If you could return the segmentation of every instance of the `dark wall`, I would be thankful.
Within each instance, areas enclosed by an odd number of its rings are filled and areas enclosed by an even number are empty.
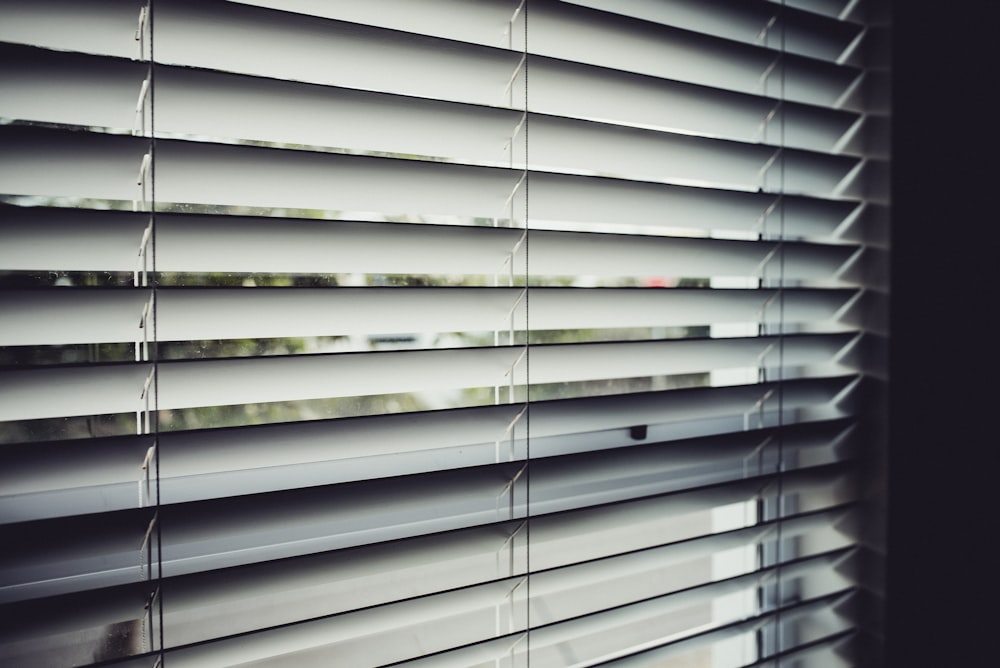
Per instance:
[[[893,8],[893,244],[891,329],[890,478],[887,644],[889,666],[986,666],[979,657],[995,657],[997,605],[992,585],[1000,562],[993,544],[999,538],[997,459],[1000,438],[992,423],[1000,417],[1000,393],[995,388],[1000,339],[1000,248],[996,232],[1000,224],[1000,156],[997,152],[998,98],[1000,94],[1000,26],[997,3],[991,0],[934,2],[895,0]]]

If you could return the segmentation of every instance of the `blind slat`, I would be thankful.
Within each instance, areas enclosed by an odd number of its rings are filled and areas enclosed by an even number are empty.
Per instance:
[[[380,416],[197,432],[164,433],[159,438],[161,495],[173,502],[185,502],[484,465],[525,457],[525,427],[517,406],[477,407],[460,411]],[[693,485],[724,481],[746,474],[752,465],[758,474],[775,469],[769,431],[752,431],[659,442],[649,436],[657,430],[651,425],[645,439],[637,439],[630,429],[556,435],[533,443],[536,474],[556,478],[545,498],[570,506],[584,496],[594,502],[609,502]],[[84,452],[75,441],[7,447],[8,461],[1,478],[5,492],[0,499],[0,521],[6,523],[135,508],[143,503],[136,493],[148,477],[141,467],[154,442],[148,437],[122,437],[91,441]],[[786,468],[817,466],[848,460],[854,455],[857,437],[849,422],[803,422],[797,430],[786,429],[783,444]],[[562,456],[576,455],[576,474],[559,476]],[[614,467],[601,462],[612,449],[618,462]],[[280,439],[283,447],[276,451],[270,444]],[[337,451],[330,452],[330,442],[338,443]]]
[[[780,660],[756,660],[758,653],[756,649],[758,632],[769,624],[776,624],[779,618],[785,621],[787,632],[795,633],[796,625],[812,623],[814,616],[833,605],[843,605],[851,600],[854,594],[849,592],[810,602],[788,609],[754,618],[749,621],[725,626],[718,630],[691,636],[621,658],[606,662],[599,665],[617,668],[634,668],[665,660],[695,660],[709,653],[718,654],[712,647],[727,646],[732,651],[723,666],[738,668],[745,666],[773,666],[777,668],[781,661],[788,661],[787,654]],[[795,655],[810,661],[815,658],[817,662],[804,664],[818,667],[855,665],[844,658],[852,656],[851,638],[831,633],[834,637],[818,646],[810,647]]]
[[[507,142],[516,134],[521,115],[518,110],[450,103],[346,88],[333,88],[179,67],[157,67],[157,125],[159,133],[324,146],[363,151],[380,151],[492,161],[510,160]],[[540,92],[532,95],[535,121],[546,122],[546,116],[589,119],[630,126],[679,131],[758,144],[780,138],[785,147],[857,155],[867,152],[846,138],[857,135],[863,121],[857,114],[786,102],[778,109],[770,99],[671,82],[643,81],[649,77],[620,77],[604,79],[595,70],[572,71],[561,60],[536,63],[533,74],[544,82]],[[149,67],[129,61],[3,45],[12,63],[0,77],[11,93],[0,104],[4,116],[41,121],[103,127],[120,132],[144,129],[146,124],[133,110]],[[593,87],[626,87],[605,98],[587,95]],[[318,113],[329,122],[316,122]],[[89,94],[96,88],[103,92],[98,96]],[[70,103],[85,98],[86,104]]]
[[[171,577],[477,526],[524,519],[526,498],[523,485],[510,486],[521,465],[514,463],[462,471],[440,472],[400,479],[290,491],[236,499],[226,498],[160,508],[161,530],[156,548],[162,550],[163,560],[158,567]],[[552,568],[696,537],[709,531],[711,509],[753,500],[761,494],[760,479],[736,477],[729,483],[559,513],[558,503],[542,501],[532,522],[532,569]],[[62,534],[39,533],[17,526],[8,532],[19,540],[0,564],[7,586],[0,588],[0,601],[7,602],[144,581],[144,552],[151,513],[132,510],[113,514],[48,520],[47,525]],[[818,511],[856,500],[856,490],[842,473],[806,470],[789,475],[780,493],[802,512]],[[743,519],[716,527],[717,532],[749,526]],[[548,484],[544,477],[531,481],[544,491]],[[773,484],[767,494],[779,491]]]
[[[166,208],[168,203],[303,209],[344,212],[378,212],[384,215],[417,214],[476,217],[487,220],[509,217],[507,199],[516,192],[520,172],[511,170],[249,147],[199,145],[161,140],[158,144],[156,182],[158,207]],[[779,217],[789,238],[829,235],[858,208],[858,201],[784,197],[775,194],[712,189],[546,173],[533,173],[532,214],[540,228],[550,222],[661,227],[758,231],[776,227]],[[11,132],[4,127],[5,149],[0,169],[0,182],[8,192],[24,195],[103,198],[134,202],[144,198],[137,180],[147,146],[140,138],[85,135],[47,130]]]
[[[178,651],[177,660],[207,661],[238,653],[269,666],[293,659],[300,665],[321,665],[324,656],[334,650],[338,655],[359,659],[372,657],[370,643],[374,640],[394,641],[380,660],[400,660],[428,652],[425,644],[413,648],[418,635],[432,633],[441,650],[465,642],[486,640],[505,632],[522,630],[516,615],[513,629],[505,619],[498,632],[495,619],[496,609],[506,612],[506,600],[488,597],[488,592],[503,592],[508,598],[517,593],[517,581],[506,581],[488,589],[467,590],[420,601],[424,604],[417,606],[417,601],[395,604],[393,610],[366,611],[243,637],[230,642],[220,641],[216,647],[210,645]],[[619,615],[633,617],[628,629],[637,631],[635,616],[652,613],[654,622],[663,623],[673,611],[681,612],[698,607],[679,595],[657,602],[656,606],[637,604],[637,610],[621,610]],[[747,581],[755,583],[761,576],[749,576],[740,581],[713,586],[710,591],[698,591],[698,598],[712,599],[747,587]],[[596,644],[592,635],[580,635],[574,644],[563,640],[556,653],[564,656],[568,644],[577,652],[588,645],[592,653]],[[545,649],[535,645],[533,651],[545,657]],[[546,629],[542,642],[555,635]],[[729,616],[721,616],[718,625],[730,621]],[[462,614],[462,623],[456,627],[456,614]],[[479,596],[474,600],[473,591]]]
[[[782,293],[780,303],[776,303],[777,291],[719,291],[687,290],[585,289],[533,288],[537,301],[523,308],[524,288],[374,288],[228,289],[158,290],[156,300],[155,332],[160,341],[187,341],[281,337],[332,337],[433,332],[489,332],[506,330],[512,325],[520,331],[528,321],[537,330],[687,326],[740,322],[774,325],[782,315],[784,323],[824,323],[836,330],[836,318],[857,294],[840,290],[804,290]],[[142,341],[154,325],[152,316],[143,315],[153,296],[149,290],[120,290],[68,289],[58,292],[12,291],[0,297],[0,311],[8,319],[0,328],[0,345],[18,346]],[[68,332],[58,326],[67,319],[86,321],[80,328]],[[274,319],[262,320],[256,315],[266,309]]]
[[[428,224],[373,223],[168,214],[157,215],[157,266],[161,271],[195,273],[203,272],[343,274],[491,274],[511,272],[508,262],[524,234],[515,228],[457,227]],[[756,277],[773,273],[777,255],[775,242],[532,230],[528,233],[533,273],[539,276],[656,276],[689,277],[732,276]],[[149,214],[118,211],[51,210],[6,206],[0,226],[6,242],[0,249],[0,259],[9,270],[134,271],[141,266],[139,251]],[[849,284],[851,259],[861,248],[853,245],[827,245],[786,242],[782,245],[784,274],[789,280],[838,281]],[[514,275],[523,275],[524,260],[515,253]]]
[[[516,527],[499,527],[464,530],[441,536],[416,538],[396,543],[358,548],[339,554],[313,555],[296,559],[294,569],[279,563],[268,563],[227,571],[224,579],[213,573],[198,574],[171,581],[172,599],[166,613],[173,645],[181,645],[305,620],[501,578],[508,574],[509,531],[517,538]],[[671,570],[684,562],[712,552],[741,547],[750,539],[762,540],[774,534],[773,525],[729,532],[619,557],[621,563],[635,562],[655,571]],[[108,604],[85,614],[54,601],[49,605],[46,629],[31,629],[36,635],[53,635],[65,629],[97,626],[112,621],[119,612]],[[828,532],[826,526],[844,513],[840,512],[791,519],[783,530],[787,538],[805,539]],[[121,589],[109,591],[105,600],[131,599],[131,591]],[[851,544],[842,534],[826,545],[826,552]],[[601,580],[599,567],[611,568],[614,561],[585,564]],[[624,568],[635,577],[644,577],[642,569]],[[523,547],[517,548],[521,555],[513,562],[523,568]],[[574,580],[586,576],[569,569]]]
[[[712,585],[705,589],[694,589],[676,595],[653,599],[622,608],[609,610],[587,617],[541,628],[533,632],[532,659],[557,662],[570,651],[577,661],[607,661],[643,648],[667,638],[679,639],[695,632],[743,619],[742,610],[737,606],[722,608],[715,614],[711,614],[711,600],[731,594],[752,593],[760,576],[753,575]],[[692,630],[692,619],[704,620]]]
[[[119,2],[112,0],[92,0],[85,4],[68,0],[43,0],[39,2],[5,2],[0,8],[0,40],[63,50],[96,53],[124,58],[132,58],[138,55],[135,37],[142,3],[138,0]]]
[[[783,47],[787,52],[835,61],[850,44],[860,30],[860,26],[829,19],[821,19],[810,13],[786,11],[779,17],[783,21],[770,23],[778,12],[776,4],[765,0],[742,2],[735,0],[717,0],[711,1],[677,0],[655,3],[644,0],[610,3],[597,0],[571,0],[574,4],[752,44],[766,43],[760,32],[785,33]],[[473,17],[465,15],[459,23],[447,2],[425,2],[418,14],[405,2],[392,3],[389,18],[383,12],[345,2],[323,3],[312,0],[278,2],[274,0],[239,0],[245,4],[372,25],[390,26],[400,30],[493,46],[507,46],[508,22],[517,9],[517,2],[505,0],[489,3]]]
[[[221,137],[236,140],[335,148],[345,150],[438,157],[457,162],[500,165],[513,159],[508,143],[517,133],[520,113],[462,106],[433,104],[341,90],[326,92],[274,82],[251,81],[234,90],[228,79],[166,67],[157,73],[157,125],[160,136],[180,135]],[[687,182],[743,189],[772,185],[766,174],[775,156],[776,147],[759,144],[736,144],[632,128],[620,128],[532,114],[532,162],[548,170],[588,174],[600,173],[647,181]],[[9,100],[29,102],[0,108],[6,115],[43,121],[103,126],[128,132],[138,122],[129,108],[147,72],[131,63],[123,63],[121,76],[82,78],[79,65],[52,76],[25,76],[17,80]],[[780,158],[785,170],[782,185],[785,192],[830,196],[858,163],[855,159],[785,151]],[[72,104],[77,97],[100,100],[106,110]],[[282,112],[293,100],[298,115],[293,118]],[[102,96],[88,95],[90,87],[102,89]]]
[[[405,392],[437,393],[468,388],[487,388],[525,385],[526,381],[522,347],[498,347],[361,353],[179,361],[159,364],[155,384],[146,389],[147,380],[152,378],[153,366],[144,363],[0,371],[0,397],[4,399],[0,420],[21,420],[148,411],[152,405],[161,410],[386,394]],[[433,374],[442,362],[458,368],[445,376]],[[441,400],[456,407],[464,404],[462,397]],[[254,382],[262,376],[270,379],[266,387]],[[586,370],[579,370],[578,380],[586,379]]]
[[[786,7],[764,0],[745,1],[733,0],[719,0],[708,2],[697,0],[670,0],[666,2],[651,2],[647,0],[633,0],[611,3],[600,0],[569,0],[574,4],[721,37],[749,44],[761,44],[788,52],[829,61],[838,61],[861,31],[861,26],[824,18],[805,12],[790,10]]]

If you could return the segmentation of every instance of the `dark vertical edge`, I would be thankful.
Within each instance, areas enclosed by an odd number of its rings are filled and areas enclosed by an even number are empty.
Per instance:
[[[998,412],[991,314],[998,302],[992,287],[997,266],[995,233],[998,185],[996,74],[998,63],[997,4],[983,1],[932,2],[899,0],[893,2],[893,212],[892,229],[888,568],[887,573],[887,666],[983,665],[991,618],[975,601],[994,577],[987,545],[993,524],[996,432],[991,420]]]

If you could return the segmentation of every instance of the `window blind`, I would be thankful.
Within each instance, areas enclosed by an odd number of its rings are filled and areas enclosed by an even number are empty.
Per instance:
[[[11,665],[328,666],[847,666],[862,662],[867,611],[863,464],[879,431],[875,385],[882,379],[887,160],[883,9],[879,2],[702,0],[382,0],[376,1],[6,0],[0,4],[0,448],[0,531],[0,662]]]

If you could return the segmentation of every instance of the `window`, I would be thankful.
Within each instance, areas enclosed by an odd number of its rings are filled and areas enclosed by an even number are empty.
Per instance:
[[[880,436],[886,214],[884,63],[878,58],[886,22],[877,2],[446,0],[345,2],[43,0],[0,4],[0,195],[0,443],[0,520],[7,549],[0,561],[0,661],[14,665],[338,665],[648,666],[850,665],[865,640],[864,473]]]

